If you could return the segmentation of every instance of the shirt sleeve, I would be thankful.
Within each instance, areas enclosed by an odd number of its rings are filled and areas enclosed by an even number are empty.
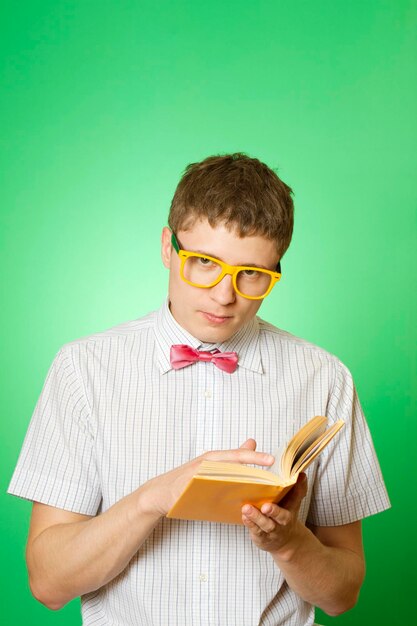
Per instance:
[[[340,418],[345,421],[345,425],[319,457],[317,472],[315,477],[310,507],[307,522],[317,526],[333,526],[351,523],[389,508],[390,504],[371,437],[350,372],[343,364],[336,360],[335,365],[335,381],[329,399],[327,414],[330,424]]]
[[[81,378],[75,367],[71,348],[64,346],[57,354],[50,368],[41,394],[32,417],[15,470],[8,488],[8,493],[27,499],[71,511],[88,515],[96,515],[101,501],[101,490],[96,465],[94,439],[89,420],[90,410]]]

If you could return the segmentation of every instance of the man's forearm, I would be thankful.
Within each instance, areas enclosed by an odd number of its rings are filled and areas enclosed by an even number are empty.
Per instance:
[[[146,507],[146,485],[122,499],[102,514],[89,520],[65,524],[59,524],[49,527],[36,537],[27,552],[27,560],[31,589],[36,598],[50,608],[56,610],[74,598],[103,586],[124,570],[131,559],[158,523],[161,516]]]
[[[73,598],[97,589],[108,583],[123,570],[158,523],[168,512],[184,490],[203,459],[236,462],[261,465],[271,465],[274,459],[271,455],[255,451],[252,445],[246,446],[247,441],[240,449],[208,452],[166,473],[150,479],[138,489],[115,504],[104,513],[88,520],[56,524],[52,524],[28,543],[27,560],[31,590],[36,598],[50,608],[58,609]]]
[[[289,586],[306,601],[320,608],[330,615],[338,615],[350,609],[355,605],[364,576],[364,562],[360,555],[350,549],[339,547],[330,547],[322,544],[312,532],[300,523],[297,529],[297,534],[294,542],[279,553],[272,553],[273,558],[283,573]]]

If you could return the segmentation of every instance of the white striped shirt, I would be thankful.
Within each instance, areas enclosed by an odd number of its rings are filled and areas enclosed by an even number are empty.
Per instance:
[[[175,322],[166,302],[159,310],[147,316],[67,344],[56,355],[37,403],[8,492],[32,500],[67,510],[95,516],[103,512],[151,478],[168,471],[208,450],[236,448],[250,436],[258,442],[258,450],[272,452],[314,415],[327,415],[330,423],[341,417],[347,425],[308,470],[308,492],[300,511],[300,519],[322,527],[349,523],[386,509],[389,504],[373,445],[349,371],[336,357],[255,317],[226,343],[203,345]],[[314,622],[314,608],[291,591],[270,554],[254,547],[244,526],[163,519],[123,572],[105,586],[81,597],[84,626],[256,626],[307,626]],[[173,371],[169,362],[170,345],[179,343],[202,349],[236,350],[240,363],[235,373],[229,374],[204,361]]]

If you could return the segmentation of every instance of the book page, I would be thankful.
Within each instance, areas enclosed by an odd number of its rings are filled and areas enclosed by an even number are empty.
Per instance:
[[[325,430],[327,423],[327,418],[323,416],[317,416],[308,421],[293,437],[288,443],[282,456],[281,467],[282,476],[287,479],[291,476],[291,473],[295,460],[301,457],[304,451],[310,447],[311,443],[315,441]]]
[[[320,435],[318,439],[314,440],[308,448],[304,448],[303,454],[297,456],[291,470],[291,475],[294,475],[305,470],[314,459],[344,425],[344,420],[339,420],[328,429]]]
[[[268,470],[258,468],[254,468],[243,464],[226,462],[203,460],[199,467],[196,476],[208,479],[241,482],[248,482],[262,484],[269,484],[276,485],[280,483],[277,475],[272,473]]]

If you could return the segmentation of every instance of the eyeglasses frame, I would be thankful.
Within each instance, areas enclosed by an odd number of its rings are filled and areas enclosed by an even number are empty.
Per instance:
[[[171,243],[181,260],[180,275],[183,281],[192,286],[203,288],[210,288],[216,285],[223,279],[225,275],[231,275],[234,289],[242,297],[252,300],[260,300],[268,296],[274,286],[281,278],[281,265],[279,261],[275,271],[252,266],[238,266],[230,265],[216,258],[205,254],[184,250],[173,231],[171,238]],[[202,258],[210,260],[221,266],[222,270],[217,279],[208,285],[203,285],[191,282],[184,277],[184,267],[186,260],[191,256]],[[242,293],[237,286],[237,274],[243,270],[251,270],[258,271],[269,274],[272,278],[268,290],[261,296],[249,296]]]

